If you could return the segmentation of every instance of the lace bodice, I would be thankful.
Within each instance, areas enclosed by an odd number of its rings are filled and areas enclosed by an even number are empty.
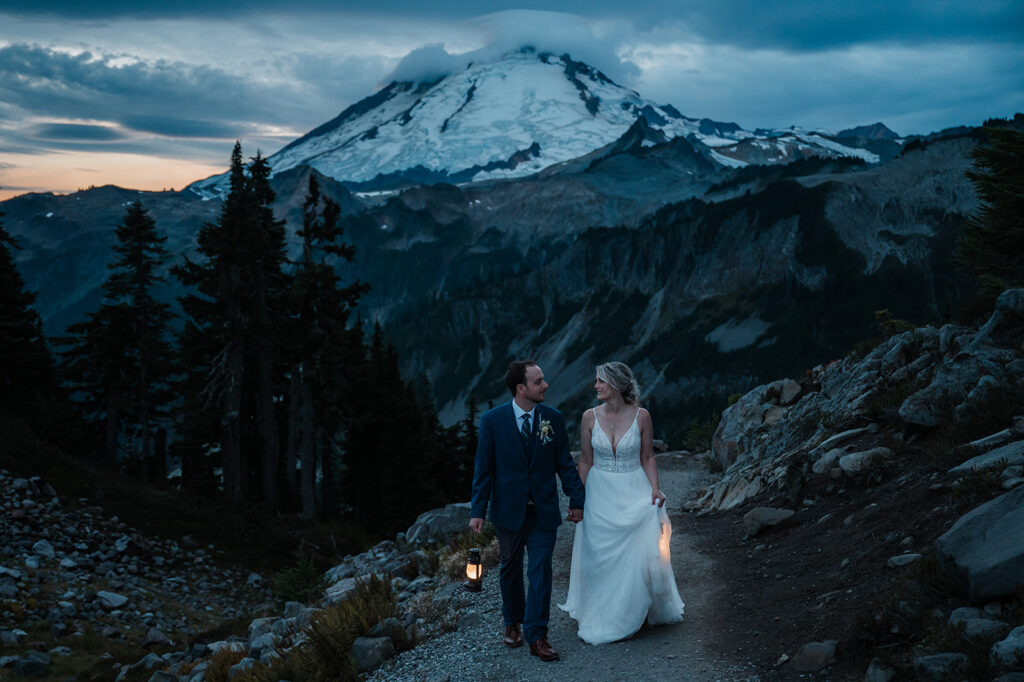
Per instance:
[[[641,467],[640,461],[641,439],[638,424],[638,412],[632,424],[616,445],[614,454],[611,443],[595,413],[595,422],[592,432],[591,443],[594,455],[594,468],[618,473],[631,471]]]

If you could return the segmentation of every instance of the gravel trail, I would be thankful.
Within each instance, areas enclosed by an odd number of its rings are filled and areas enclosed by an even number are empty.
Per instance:
[[[659,482],[669,499],[669,515],[673,523],[672,561],[679,590],[686,607],[682,623],[645,628],[629,640],[594,647],[578,640],[576,622],[556,605],[564,602],[567,593],[574,524],[561,524],[554,556],[554,580],[549,640],[561,655],[561,661],[545,663],[530,655],[527,646],[510,650],[501,643],[503,628],[496,574],[486,575],[482,593],[456,593],[453,605],[458,608],[458,630],[438,636],[386,663],[371,679],[376,681],[409,680],[435,682],[494,680],[546,681],[556,679],[607,682],[619,680],[757,680],[756,671],[746,662],[725,660],[712,654],[709,646],[715,635],[715,604],[727,588],[716,580],[714,562],[696,550],[695,538],[686,530],[700,520],[682,510],[681,504],[706,483],[707,474],[686,457],[659,455]]]

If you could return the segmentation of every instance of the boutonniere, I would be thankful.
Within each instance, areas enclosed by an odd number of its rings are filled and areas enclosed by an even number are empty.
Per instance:
[[[555,434],[549,420],[543,418],[539,423],[539,436],[541,443],[545,445],[549,443]]]

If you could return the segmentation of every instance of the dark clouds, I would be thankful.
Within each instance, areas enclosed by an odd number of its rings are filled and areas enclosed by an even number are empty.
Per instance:
[[[197,66],[163,60],[147,63],[131,56],[88,53],[73,54],[35,45],[14,44],[0,48],[0,96],[6,104],[17,106],[41,116],[55,116],[114,121],[127,125],[137,117],[156,116],[173,106],[175,117],[203,119],[203,114],[236,115],[253,106],[263,93],[248,80],[205,65]],[[270,111],[260,111],[261,119]]]
[[[35,126],[32,132],[34,139],[64,142],[108,142],[126,139],[126,135],[110,127],[104,126],[77,124],[43,124]]]
[[[163,1],[111,0],[88,2],[81,0],[50,0],[46,2],[0,0],[0,10],[14,15],[114,20],[121,19],[201,18],[236,19],[262,14],[299,15],[308,13],[330,15],[374,15],[399,19],[423,17],[457,20],[508,10],[554,10],[597,18],[612,18],[627,22],[642,30],[664,23],[683,22],[695,39],[751,47],[767,47],[794,50],[817,50],[858,44],[898,41],[905,44],[955,41],[992,40],[1020,42],[1024,19],[1024,3],[1017,0],[788,0],[779,3],[762,0],[677,0],[625,3],[620,0],[576,0],[552,6],[550,2],[509,3],[501,0],[436,0],[428,3],[417,0],[393,0],[369,9],[365,2],[320,0],[293,0],[285,5],[275,0],[221,1],[193,0]]]

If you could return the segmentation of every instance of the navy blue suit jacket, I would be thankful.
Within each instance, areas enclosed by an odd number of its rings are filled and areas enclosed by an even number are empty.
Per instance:
[[[527,502],[532,499],[536,507],[539,528],[555,528],[562,522],[555,480],[556,472],[561,480],[563,490],[570,499],[570,508],[584,508],[585,491],[569,452],[569,443],[563,416],[555,409],[537,403],[532,426],[533,431],[529,444],[524,446],[515,418],[513,408],[511,401],[485,412],[481,418],[475,463],[471,507],[471,517],[484,518],[489,506],[491,521],[498,527],[516,531],[523,526]],[[550,428],[547,437],[541,437],[540,428],[546,421]]]

